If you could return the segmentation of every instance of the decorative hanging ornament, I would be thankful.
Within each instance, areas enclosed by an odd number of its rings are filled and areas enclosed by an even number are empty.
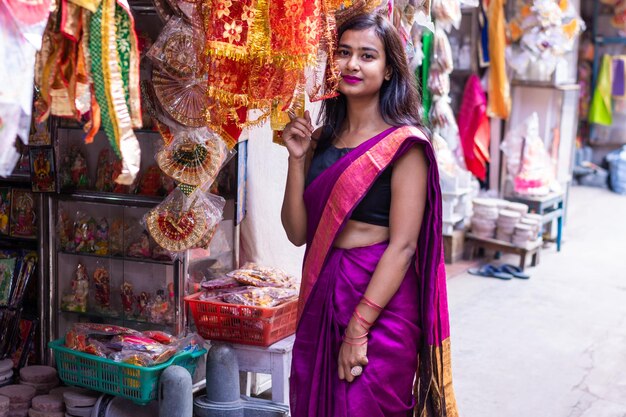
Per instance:
[[[134,21],[126,0],[103,0],[91,19],[89,45],[92,67],[92,74],[96,98],[101,110],[102,125],[115,152],[122,160],[122,172],[115,180],[118,184],[131,185],[139,171],[140,159],[140,148],[133,128],[141,128],[141,118],[139,76],[139,55],[136,36],[134,30]]]
[[[182,198],[177,199],[173,199],[167,204],[160,205],[156,208],[148,213],[146,220],[146,225],[153,239],[162,247],[173,252],[177,252],[188,249],[199,242],[207,231],[207,225],[204,213],[200,205],[193,201],[188,209],[183,209]]]
[[[213,182],[227,157],[227,148],[223,141],[215,134],[204,128],[200,129],[188,129],[177,132],[172,143],[157,154],[156,159],[159,166],[166,174],[181,183],[197,186]]]
[[[203,127],[206,123],[205,117],[206,107],[206,80],[201,78],[181,78],[173,76],[164,71],[153,69],[153,85],[156,96],[162,107],[176,122],[189,127]]]
[[[222,217],[225,200],[219,196],[205,195],[200,189],[187,198],[180,190],[176,189],[160,204],[144,216],[145,225],[150,234],[157,244],[172,252],[180,252],[196,246],[202,241],[206,240],[207,233],[218,224]]]

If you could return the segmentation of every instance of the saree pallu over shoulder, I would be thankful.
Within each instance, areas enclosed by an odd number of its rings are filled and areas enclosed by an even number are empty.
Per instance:
[[[318,277],[323,269],[335,239],[350,217],[351,213],[365,195],[379,175],[414,145],[422,145],[428,162],[427,195],[414,266],[419,280],[416,301],[420,308],[420,324],[423,334],[423,344],[417,353],[418,359],[417,377],[414,389],[416,402],[415,417],[457,417],[458,413],[452,385],[450,357],[449,326],[442,234],[441,195],[438,170],[433,147],[420,129],[408,125],[397,128],[392,128],[363,143],[317,177],[306,189],[304,198],[307,208],[307,249],[305,255],[299,303],[299,319]]]

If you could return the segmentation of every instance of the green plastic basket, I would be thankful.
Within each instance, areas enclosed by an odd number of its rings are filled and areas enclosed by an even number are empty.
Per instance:
[[[151,401],[157,399],[158,384],[159,378],[164,369],[171,365],[178,365],[188,370],[193,377],[198,359],[206,353],[206,349],[193,352],[185,352],[178,354],[161,364],[151,367],[142,367],[118,362],[70,349],[65,346],[64,338],[49,342],[48,346],[53,350],[59,377],[67,385],[78,386],[129,399],[138,404],[146,404]]]

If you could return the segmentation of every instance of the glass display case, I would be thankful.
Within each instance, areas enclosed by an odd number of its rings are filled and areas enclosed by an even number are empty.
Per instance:
[[[153,157],[163,144],[158,132],[136,131],[142,153],[140,173],[132,186],[119,186],[111,181],[115,168],[115,160],[110,146],[102,132],[98,134],[92,144],[86,145],[82,142],[82,130],[74,127],[56,125],[53,136],[59,169],[58,180],[61,193],[48,196],[49,220],[50,295],[50,341],[63,336],[71,323],[84,321],[117,324],[140,330],[161,329],[178,335],[185,327],[185,315],[183,309],[185,255],[176,259],[152,240],[142,224],[142,218],[151,208],[157,205],[175,185],[159,171]]]
[[[237,265],[238,227],[237,193],[241,168],[237,157],[233,157],[221,171],[210,191],[227,199],[223,218],[208,248],[187,250],[176,258],[158,246],[145,230],[142,219],[149,210],[159,204],[176,185],[159,170],[154,157],[164,144],[158,132],[146,130],[136,131],[142,153],[140,173],[132,186],[120,187],[103,179],[111,176],[115,159],[104,134],[99,132],[92,144],[86,145],[82,142],[83,132],[78,127],[57,125],[52,130],[58,169],[59,193],[47,196],[49,279],[50,295],[48,305],[49,324],[48,339],[52,340],[63,337],[69,325],[76,322],[91,322],[116,324],[140,330],[157,329],[176,334],[188,330],[183,296],[197,291],[202,280],[233,268]]]

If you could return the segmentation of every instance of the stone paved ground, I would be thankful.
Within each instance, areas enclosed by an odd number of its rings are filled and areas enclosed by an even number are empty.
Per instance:
[[[540,264],[527,270],[533,275],[529,281],[518,280],[505,281],[462,274],[450,279],[448,284],[451,314],[453,365],[456,392],[461,417],[626,417],[626,196],[620,196],[605,190],[579,187],[572,189],[562,251],[557,254],[554,246],[542,252]]]

